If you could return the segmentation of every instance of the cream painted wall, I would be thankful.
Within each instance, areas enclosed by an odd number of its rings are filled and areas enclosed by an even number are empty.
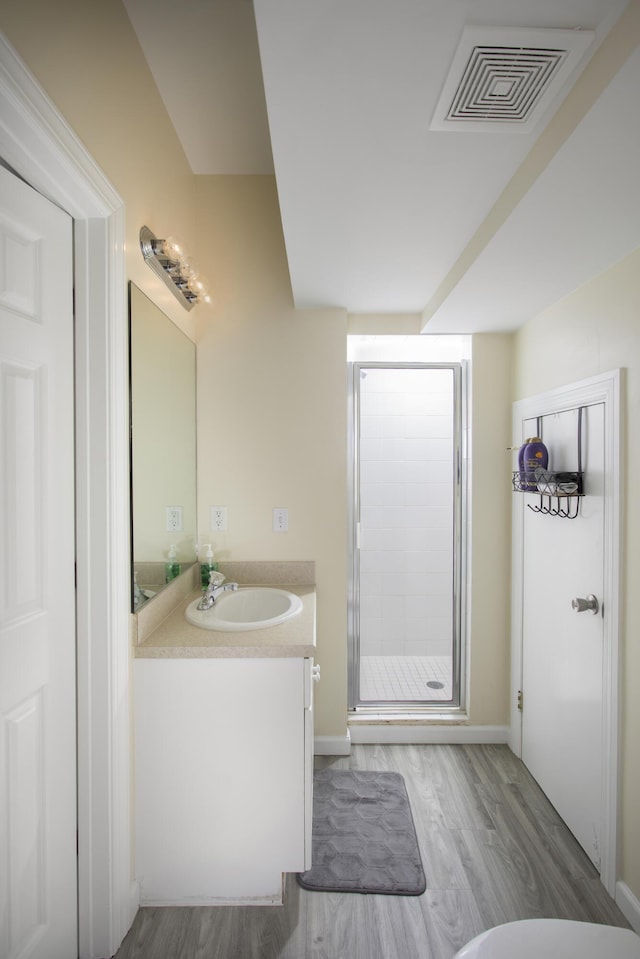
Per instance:
[[[471,555],[469,644],[470,662],[468,711],[471,723],[508,725],[508,703],[510,675],[510,613],[511,459],[506,450],[512,445],[510,406],[513,336],[508,334],[481,334],[472,338],[471,434],[472,462],[470,524]]]
[[[2,0],[0,7],[0,28],[123,199],[126,207],[126,256],[128,277],[192,338],[194,334],[193,311],[188,313],[143,261],[139,245],[140,226],[147,225],[157,236],[174,235],[181,238],[198,261],[200,257],[195,242],[194,178],[158,93],[123,5],[117,0]]]
[[[623,401],[626,421],[623,437],[625,492],[623,572],[622,707],[621,764],[622,786],[621,813],[621,877],[640,900],[640,818],[637,811],[640,792],[640,699],[637,694],[640,683],[640,615],[635,601],[640,577],[640,500],[637,495],[638,477],[640,469],[640,433],[637,424],[640,413],[640,254],[639,250],[526,324],[516,337],[515,357],[514,398],[518,399],[616,368],[625,369],[626,397]]]
[[[316,735],[346,736],[346,313],[340,310],[295,311],[293,307],[275,184],[273,177],[197,177],[196,192],[200,222],[199,244],[210,267],[214,304],[198,310],[198,506],[201,542],[214,541],[217,555],[229,559],[316,560],[318,657],[323,677],[316,689]],[[228,531],[215,537],[208,529],[210,505],[225,505],[228,510]],[[272,508],[289,508],[289,533],[272,533]]]
[[[417,314],[348,314],[347,327],[347,334],[376,335],[418,335],[421,331],[421,316]]]

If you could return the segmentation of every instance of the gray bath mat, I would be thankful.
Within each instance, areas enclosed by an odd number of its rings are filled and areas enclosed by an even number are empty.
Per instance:
[[[413,819],[403,777],[394,772],[350,771],[325,769],[314,772],[314,783],[312,853],[312,869],[298,875],[298,881],[303,888],[314,891],[363,893],[393,895],[422,895],[426,886]]]

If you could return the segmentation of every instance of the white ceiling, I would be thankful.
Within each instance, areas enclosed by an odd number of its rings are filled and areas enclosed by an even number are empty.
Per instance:
[[[615,27],[627,0],[253,0],[154,0],[123,0],[194,173],[275,173],[294,298],[298,307],[338,306],[352,313],[418,313],[424,316],[426,332],[470,332],[513,329],[640,245],[640,197],[636,172],[640,150],[640,53],[624,61]],[[430,129],[430,122],[465,26],[577,29],[594,31],[593,43],[532,131],[448,132]],[[607,77],[588,62],[604,41],[600,60],[615,64]],[[582,101],[591,107],[573,130],[570,118]]]

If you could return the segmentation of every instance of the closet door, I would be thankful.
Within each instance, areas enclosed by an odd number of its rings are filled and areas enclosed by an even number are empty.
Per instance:
[[[0,955],[29,959],[65,959],[77,955],[76,762],[74,455],[72,264],[72,225],[70,217],[0,166],[0,546],[2,566],[0,577],[0,858]]]

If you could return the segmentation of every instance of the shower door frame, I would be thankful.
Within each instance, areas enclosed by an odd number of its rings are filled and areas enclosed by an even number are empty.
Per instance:
[[[348,457],[349,471],[348,526],[349,577],[348,592],[348,710],[352,713],[381,712],[461,715],[465,713],[466,616],[464,599],[467,591],[466,560],[466,509],[467,503],[466,458],[464,445],[467,429],[467,366],[466,362],[413,362],[353,361],[348,363]],[[453,374],[454,432],[453,580],[452,601],[452,700],[404,700],[373,702],[360,700],[360,535],[360,371],[373,370],[451,370]]]

